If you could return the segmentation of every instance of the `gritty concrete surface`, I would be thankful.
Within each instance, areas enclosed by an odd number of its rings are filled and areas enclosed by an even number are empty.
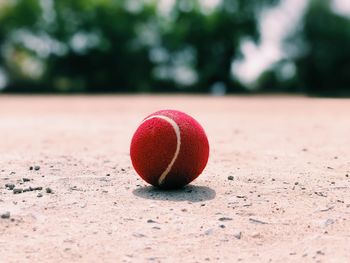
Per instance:
[[[217,97],[111,96],[89,97],[31,97],[1,96],[0,104],[0,262],[257,262],[350,262],[350,100],[269,97]],[[154,111],[165,108],[179,109],[195,117],[207,131],[211,147],[209,163],[203,174],[186,189],[167,192],[158,190],[146,185],[134,172],[129,157],[130,139],[142,118]]]

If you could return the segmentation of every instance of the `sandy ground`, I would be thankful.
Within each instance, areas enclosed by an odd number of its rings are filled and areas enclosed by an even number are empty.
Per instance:
[[[229,97],[224,98],[196,97],[151,97],[145,96],[131,97],[13,97],[1,96],[0,101],[0,213],[4,218],[0,218],[0,262],[257,262],[350,262],[350,100],[336,100],[269,97],[265,98]],[[156,110],[165,108],[180,109],[194,116],[206,129],[211,147],[210,160],[203,174],[189,186],[182,190],[163,192],[146,185],[135,173],[131,166],[129,155],[130,139],[142,118]],[[15,184],[15,188],[43,187],[42,189],[15,194],[5,184]],[[47,193],[46,188],[52,189],[53,193]],[[30,166],[40,168],[30,170]]]

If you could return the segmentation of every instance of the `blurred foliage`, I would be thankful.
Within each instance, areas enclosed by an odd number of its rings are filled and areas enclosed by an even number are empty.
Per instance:
[[[170,6],[164,4],[172,1],[142,0],[5,0],[0,0],[0,73],[5,72],[8,82],[5,91],[10,92],[206,92],[222,94],[228,92],[249,92],[232,74],[232,62],[241,58],[240,45],[245,38],[259,42],[258,22],[259,14],[263,9],[277,3],[277,0],[252,1],[238,0],[221,0],[216,7],[208,7],[199,0],[174,0],[174,4]],[[331,0],[309,0],[309,4],[301,23],[285,41],[285,57],[262,74],[254,85],[256,91],[264,92],[305,93],[324,96],[339,96],[350,95],[350,18],[335,13],[331,6]]]
[[[260,90],[266,92],[270,91],[295,92],[303,92],[311,95],[324,96],[350,96],[350,18],[334,13],[331,0],[310,0],[309,5],[304,15],[301,26],[290,36],[285,40],[285,46],[287,58],[279,62],[273,67],[262,75],[259,80]],[[295,74],[281,74],[281,69],[287,65],[291,68],[294,67]]]
[[[247,1],[243,0],[223,0],[214,8],[204,6],[200,0],[175,0],[175,4],[169,9],[163,6],[166,1],[147,0],[12,0],[0,1],[0,65],[7,74],[8,84],[5,91],[12,92],[149,92],[153,91],[178,92],[209,92],[214,87],[231,92],[244,91],[243,87],[232,77],[231,62],[240,56],[239,50],[240,42],[243,38],[259,39],[257,14],[268,5],[275,4],[276,0]]]

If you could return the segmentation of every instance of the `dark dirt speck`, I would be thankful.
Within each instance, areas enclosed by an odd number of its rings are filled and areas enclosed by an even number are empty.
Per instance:
[[[9,219],[10,217],[10,212],[6,212],[2,214],[1,213],[1,218],[4,219]]]

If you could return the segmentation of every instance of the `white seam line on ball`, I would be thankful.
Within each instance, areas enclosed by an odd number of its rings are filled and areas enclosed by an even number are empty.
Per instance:
[[[175,132],[177,140],[176,150],[174,155],[171,161],[168,166],[165,170],[161,175],[158,180],[158,184],[161,185],[164,181],[167,175],[168,175],[178,156],[180,151],[181,142],[181,138],[180,129],[176,122],[172,119],[168,117],[160,115],[154,115],[144,120],[142,123],[152,119],[157,118],[162,119],[169,123],[173,128]]]

